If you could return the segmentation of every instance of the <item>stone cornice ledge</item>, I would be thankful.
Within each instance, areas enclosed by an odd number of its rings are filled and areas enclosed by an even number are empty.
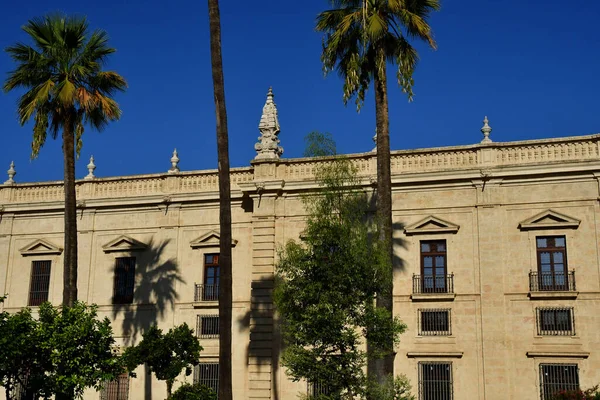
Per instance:
[[[539,358],[543,357],[552,358],[579,358],[586,359],[590,356],[590,352],[576,351],[556,352],[538,351],[529,351],[525,354],[530,358]]]
[[[448,352],[436,351],[432,352],[422,351],[418,351],[416,352],[407,352],[407,357],[410,358],[462,358],[464,353],[462,352]]]

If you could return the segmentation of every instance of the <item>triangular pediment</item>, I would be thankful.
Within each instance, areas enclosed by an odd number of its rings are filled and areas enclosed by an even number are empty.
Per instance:
[[[195,239],[190,242],[190,246],[195,249],[195,248],[220,247],[220,235],[218,231],[212,230]],[[235,247],[238,241],[232,238],[232,247]]]
[[[408,226],[404,230],[406,234],[420,234],[443,233],[456,233],[460,229],[459,225],[449,222],[434,216],[429,216],[413,224]]]
[[[570,216],[549,209],[523,221],[519,225],[519,229],[523,230],[534,229],[570,228],[575,229],[578,227],[581,221]]]
[[[142,251],[146,249],[147,245],[137,240],[125,235],[122,235],[102,246],[104,252],[121,252]]]
[[[38,255],[59,255],[62,253],[63,249],[55,245],[48,241],[41,239],[39,239],[32,242],[19,250],[23,256]]]

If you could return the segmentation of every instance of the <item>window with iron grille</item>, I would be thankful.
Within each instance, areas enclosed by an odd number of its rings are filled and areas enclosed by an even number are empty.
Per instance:
[[[577,364],[540,364],[540,382],[541,400],[550,400],[558,393],[562,391],[571,391],[579,389],[579,383],[578,368]]]
[[[203,301],[218,301],[219,295],[220,265],[219,267],[219,254],[206,254],[204,257],[204,284],[202,298]]]
[[[216,393],[218,393],[219,379],[219,363],[209,362],[200,362],[194,369],[194,383],[198,383],[206,386],[212,389]]]
[[[448,293],[447,276],[447,249],[445,240],[420,241],[421,251],[421,293]]]
[[[567,254],[566,249],[566,238],[563,236],[544,236],[540,237],[536,237],[536,246],[538,269],[538,284],[539,290],[546,291],[556,290],[561,291],[568,290],[569,287],[568,282]]]
[[[49,287],[50,283],[51,265],[51,261],[44,260],[46,261],[32,261],[30,287],[28,305],[31,306],[38,306],[48,300]]]
[[[451,313],[450,309],[418,309],[419,321],[419,335],[440,336],[444,336],[451,335]]]
[[[543,308],[536,308],[537,314],[538,335],[559,335],[570,336],[575,335],[574,314],[572,307],[545,307]]]
[[[419,362],[419,400],[453,400],[452,362]]]
[[[315,382],[307,381],[307,395],[312,397],[316,397],[321,395],[330,396],[332,395],[332,391],[327,381],[319,381]]]
[[[106,382],[100,394],[100,400],[128,400],[129,388],[129,375],[126,373],[119,375],[115,380]]]
[[[219,315],[197,315],[197,322],[196,333],[199,338],[217,338],[219,335]]]
[[[24,375],[20,376],[19,381],[18,380],[13,388],[13,393],[12,398],[16,400],[33,400],[38,398],[28,384],[29,377],[28,373]]]
[[[135,267],[136,261],[135,257],[120,257],[115,260],[114,288],[113,297],[113,304],[130,304],[133,302],[135,278]]]

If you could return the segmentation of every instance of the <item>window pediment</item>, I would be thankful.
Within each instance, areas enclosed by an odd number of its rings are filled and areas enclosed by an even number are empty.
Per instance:
[[[550,209],[545,211],[523,221],[519,223],[519,230],[543,229],[564,228],[577,229],[581,221],[577,219]]]
[[[59,247],[48,241],[41,239],[39,239],[32,242],[19,250],[23,256],[42,255],[59,255],[62,253],[63,249]]]
[[[115,252],[123,252],[142,251],[146,249],[147,245],[137,240],[125,235],[122,235],[102,246],[104,253]]]
[[[219,232],[215,230],[212,230],[195,239],[190,242],[190,246],[194,249],[198,248],[219,247],[220,245],[220,236]],[[235,247],[238,241],[232,238],[232,247]]]
[[[446,233],[457,233],[460,227],[459,225],[449,222],[434,216],[430,216],[404,228],[404,232],[408,235],[417,234]]]

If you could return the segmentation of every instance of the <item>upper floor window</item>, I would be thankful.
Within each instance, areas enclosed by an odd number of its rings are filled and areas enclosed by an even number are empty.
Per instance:
[[[566,238],[563,236],[544,236],[536,238],[537,265],[538,269],[538,282],[539,290],[556,290],[561,291],[568,290],[567,256],[566,247]]]
[[[419,362],[419,400],[453,400],[453,395],[452,362]]]
[[[425,335],[436,336],[442,336],[451,335],[450,309],[419,309],[419,334],[425,336]]]
[[[42,261],[32,261],[31,272],[28,306],[38,306],[48,300],[50,282],[51,266],[51,261],[47,260]]]
[[[135,279],[135,267],[136,261],[135,257],[120,257],[115,259],[114,289],[113,294],[113,304],[130,304],[133,302]]]
[[[219,280],[220,275],[219,258],[219,254],[206,254],[204,257],[204,288],[202,296],[202,301],[217,301],[219,296]]]
[[[573,391],[579,389],[579,383],[578,368],[577,364],[540,364],[540,377],[541,399],[544,400],[551,400],[556,395],[562,391]]]
[[[218,393],[219,381],[219,362],[200,362],[194,369],[194,383],[198,383],[206,386],[212,389],[216,393]]]
[[[422,293],[448,293],[447,270],[447,249],[445,240],[432,240],[430,241],[420,241],[421,259],[421,288]]]
[[[196,333],[199,338],[217,338],[219,335],[219,315],[197,315],[197,322]]]
[[[574,318],[573,308],[569,307],[545,307],[536,309],[537,313],[538,331],[538,335],[566,335],[568,336],[575,335]]]

